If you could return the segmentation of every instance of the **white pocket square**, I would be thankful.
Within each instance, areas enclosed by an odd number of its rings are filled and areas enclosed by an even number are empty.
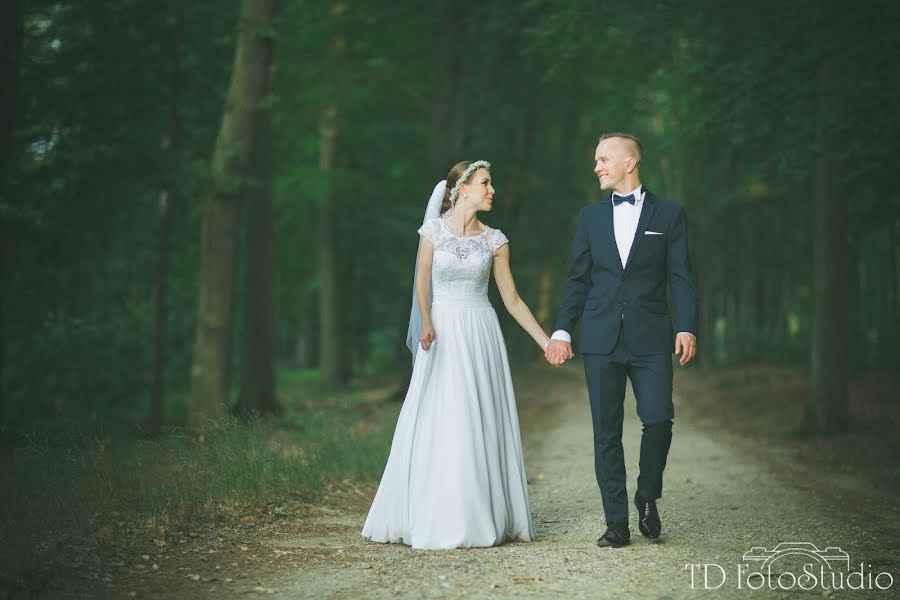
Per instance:
[[[645,231],[645,235],[662,235],[662,232],[651,231],[647,230],[649,231]]]

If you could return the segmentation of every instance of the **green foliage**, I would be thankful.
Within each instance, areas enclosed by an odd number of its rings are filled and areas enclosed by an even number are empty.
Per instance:
[[[723,4],[709,0],[633,2],[611,10],[592,1],[453,3],[341,3],[318,1],[284,4],[275,28],[276,58],[272,95],[277,239],[278,359],[315,367],[319,325],[319,209],[327,204],[336,210],[343,360],[356,375],[408,364],[403,342],[409,307],[417,229],[430,188],[458,160],[484,158],[494,163],[495,210],[483,219],[509,235],[517,287],[532,309],[539,309],[539,281],[548,272],[553,285],[544,307],[552,322],[578,209],[599,196],[591,169],[595,137],[606,130],[632,130],[644,141],[643,179],[652,189],[685,205],[707,324],[727,321],[727,361],[801,360],[809,344],[808,328],[790,333],[789,316],[810,323],[812,216],[816,162],[829,144],[839,143],[859,290],[848,289],[855,317],[853,366],[888,371],[899,366],[890,345],[900,326],[896,263],[900,196],[892,191],[891,157],[900,154],[899,84],[889,76],[898,57],[890,2],[869,2],[848,11],[836,0]],[[211,182],[212,152],[233,57],[238,3],[132,1],[85,3],[39,0],[25,3],[24,51],[10,146],[9,178],[0,185],[2,232],[2,410],[5,419],[20,423],[143,416],[151,367],[159,191],[169,186],[173,219],[169,245],[167,414],[182,417],[195,331],[196,291],[201,243],[201,201]],[[322,114],[337,111],[335,168],[325,173],[320,164]],[[532,352],[531,341],[504,315],[504,327],[512,354]],[[174,157],[162,152],[174,92],[178,126]],[[827,61],[837,70],[834,88],[823,87],[818,73]],[[238,321],[245,292],[238,290]]]

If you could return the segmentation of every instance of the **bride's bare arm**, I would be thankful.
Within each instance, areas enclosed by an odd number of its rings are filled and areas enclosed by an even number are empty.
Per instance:
[[[424,350],[428,351],[436,336],[432,325],[430,312],[431,306],[431,297],[430,299],[432,266],[434,250],[433,246],[427,238],[423,237],[420,244],[416,279],[416,297],[422,318],[422,327],[420,335],[420,345]]]
[[[518,294],[510,267],[510,253],[508,244],[504,244],[495,253],[493,263],[493,274],[505,306],[509,313],[534,340],[544,351],[549,343],[549,338],[536,320],[528,307]]]

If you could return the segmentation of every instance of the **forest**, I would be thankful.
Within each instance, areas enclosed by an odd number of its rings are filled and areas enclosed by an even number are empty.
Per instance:
[[[898,11],[893,1],[867,0],[852,7],[834,0],[730,2],[703,0],[566,1],[377,0],[186,2],[179,0],[4,0],[0,12],[0,440],[8,458],[36,444],[49,462],[94,435],[146,439],[160,445],[195,443],[192,432],[232,418],[250,447],[262,416],[307,433],[325,417],[306,408],[339,406],[344,395],[386,381],[404,386],[411,358],[404,344],[420,223],[431,188],[458,160],[489,160],[497,193],[493,211],[480,217],[508,235],[517,289],[547,330],[554,324],[579,209],[602,196],[592,171],[594,146],[602,132],[629,131],[643,143],[642,177],[646,187],[685,206],[701,313],[696,368],[705,372],[765,364],[794,369],[807,380],[797,429],[823,435],[853,428],[853,381],[879,381],[896,393],[900,366],[900,193],[891,188],[900,150]],[[500,314],[511,358],[533,364],[541,353],[508,315]],[[9,484],[35,463],[12,461],[3,477]],[[358,445],[384,460],[388,437]],[[878,398],[895,417],[900,397]]]
[[[459,159],[486,157],[494,163],[498,204],[488,219],[513,241],[516,284],[549,328],[567,263],[578,208],[600,196],[592,171],[592,151],[600,132],[625,129],[639,136],[648,152],[643,171],[648,187],[685,205],[689,216],[692,259],[703,298],[701,362],[704,366],[763,361],[809,364],[823,378],[897,369],[899,195],[889,190],[897,147],[899,86],[888,76],[897,57],[890,3],[866,2],[863,10],[840,14],[840,3],[796,2],[731,8],[710,20],[718,2],[637,2],[602,16],[593,2],[447,3],[422,11],[418,2],[326,3],[251,3],[257,46],[234,71],[238,3],[60,2],[5,2],[2,125],[2,411],[5,424],[109,416],[175,421],[237,409],[267,409],[274,403],[273,368],[285,363],[333,385],[402,362],[418,225],[431,187]],[[524,355],[532,350],[518,332],[510,331],[510,349]]]

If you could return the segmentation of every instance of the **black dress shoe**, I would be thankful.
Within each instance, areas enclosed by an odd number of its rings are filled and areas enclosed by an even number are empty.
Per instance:
[[[636,494],[634,499],[634,503],[638,511],[639,519],[638,518],[639,529],[642,535],[651,540],[656,540],[660,537],[661,529],[661,524],[657,508],[654,500],[645,500]]]
[[[612,526],[608,526],[606,531],[597,541],[597,545],[600,547],[622,547],[630,544],[630,531],[626,528],[621,528]]]

